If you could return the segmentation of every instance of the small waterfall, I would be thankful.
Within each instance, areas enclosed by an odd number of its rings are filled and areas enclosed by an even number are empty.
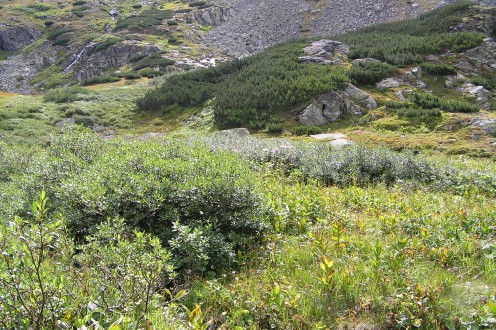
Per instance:
[[[77,54],[74,59],[63,71],[65,72],[69,72],[77,63],[83,54],[85,49],[89,47],[95,45],[93,44],[95,43],[91,42],[87,44],[86,44]]]

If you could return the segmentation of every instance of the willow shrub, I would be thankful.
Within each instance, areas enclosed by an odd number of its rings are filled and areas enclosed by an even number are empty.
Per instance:
[[[47,149],[16,154],[4,152],[13,162],[29,159],[18,167],[1,163],[2,180],[7,183],[0,188],[0,196],[5,197],[5,207],[0,214],[10,215],[21,214],[29,201],[41,190],[46,190],[53,201],[54,207],[66,215],[68,229],[78,242],[84,242],[84,238],[95,231],[98,225],[109,218],[124,218],[127,226],[158,236],[167,247],[187,230],[201,232],[201,244],[173,245],[174,257],[181,271],[208,272],[232,266],[236,249],[254,244],[263,237],[266,226],[259,220],[263,211],[262,202],[257,193],[255,176],[247,163],[234,154],[226,152],[212,152],[204,146],[188,146],[173,142],[162,143],[156,142],[126,141],[107,143],[85,130],[68,130],[53,140]],[[206,261],[200,267],[180,261],[180,256],[193,253],[191,248]]]

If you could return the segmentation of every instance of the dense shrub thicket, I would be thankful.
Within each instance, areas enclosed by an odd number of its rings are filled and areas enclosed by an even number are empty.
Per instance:
[[[397,73],[399,71],[397,67],[381,62],[363,62],[365,63],[353,64],[353,65],[350,71],[350,76],[352,80],[356,83],[361,84],[373,84],[378,82]]]
[[[61,136],[55,137],[46,151],[2,152],[0,167],[0,182],[5,183],[0,190],[2,201],[1,218],[8,218],[20,213],[39,191],[45,190],[52,199],[53,208],[65,212],[69,231],[80,242],[107,218],[124,217],[128,226],[153,234],[174,252],[176,267],[185,272],[205,273],[232,266],[235,261],[235,251],[250,242],[254,243],[263,236],[265,226],[260,217],[263,207],[257,194],[253,174],[246,163],[232,153],[212,153],[206,148],[198,146],[186,146],[171,142],[166,144],[134,142],[107,144],[89,132],[68,131]],[[195,244],[188,243],[187,238],[194,234],[197,239]]]
[[[198,70],[181,75],[170,77],[162,87],[154,91],[149,92],[136,103],[141,111],[171,111],[176,107],[200,106],[206,101],[212,98],[215,109],[215,122],[221,127],[248,126],[252,128],[261,129],[271,122],[273,117],[276,112],[301,103],[323,92],[339,88],[341,83],[349,80],[345,69],[337,67],[314,65],[302,65],[296,61],[305,43],[301,42],[294,42],[271,48],[263,53],[252,57],[223,64],[215,68]]]
[[[92,78],[81,82],[80,84],[81,86],[85,86],[97,84],[110,83],[115,82],[121,80],[117,77],[113,76],[97,76]]]
[[[147,56],[137,60],[137,62],[134,66],[134,69],[138,70],[148,67],[154,68],[153,67],[165,68],[167,66],[172,65],[176,62],[174,60],[165,58],[160,54],[152,54],[154,55]]]
[[[140,31],[151,28],[155,26],[160,24],[164,19],[168,19],[172,18],[173,12],[169,10],[147,9],[149,10],[144,10],[137,15],[121,18],[117,22],[114,31],[118,31],[124,29]]]
[[[496,80],[483,77],[479,76],[475,76],[470,78],[470,82],[476,85],[482,86],[487,89],[491,91],[496,90]]]
[[[422,108],[427,109],[433,109],[437,108],[449,112],[457,112],[468,113],[479,112],[480,108],[474,104],[469,103],[461,101],[451,100],[447,100],[430,94],[424,93],[426,94],[415,93],[412,100],[414,104]]]
[[[150,92],[136,102],[140,111],[157,111],[169,112],[179,107],[201,107],[208,99],[213,101],[215,123],[221,128],[245,126],[257,130],[262,129],[274,124],[273,118],[276,113],[289,109],[327,91],[338,89],[342,83],[352,80],[359,84],[370,84],[392,75],[397,71],[396,66],[424,63],[423,55],[448,51],[458,52],[480,45],[484,35],[473,33],[449,33],[449,25],[460,20],[470,6],[469,1],[441,8],[418,19],[391,24],[384,24],[363,29],[333,38],[340,40],[348,44],[351,49],[350,58],[375,58],[387,63],[368,63],[353,66],[349,71],[340,67],[303,64],[297,61],[307,43],[301,41],[288,43],[273,47],[255,56],[223,64],[217,67],[184,74],[169,78],[161,88]],[[436,74],[446,74],[453,73],[454,68],[444,65],[424,64],[425,71]]]
[[[443,7],[423,15],[416,19],[392,23],[381,24],[361,29],[336,38],[349,44],[351,48],[350,57],[355,58],[372,57],[396,65],[406,65],[424,62],[421,55],[448,51],[458,52],[475,47],[481,43],[484,36],[480,34],[470,33],[448,33],[451,25],[461,22],[473,4],[468,1],[462,1]]]
[[[429,35],[413,35],[409,33],[398,34],[393,32],[389,32],[383,31],[370,34],[362,30],[356,31],[336,38],[350,45],[351,49],[350,57],[354,59],[370,57],[395,65],[401,66],[422,63],[424,59],[422,55],[450,51],[459,52],[476,47],[481,43],[484,37],[482,34],[472,33],[440,33]]]
[[[97,45],[94,50],[95,52],[102,51],[107,49],[113,45],[116,44],[122,40],[121,38],[115,37],[111,37],[102,42]]]
[[[90,93],[89,91],[80,87],[70,87],[64,88],[54,89],[49,91],[45,94],[43,98],[45,102],[63,103],[67,103],[76,101],[81,99],[81,95]]]
[[[363,186],[374,183],[394,184],[399,181],[428,184],[433,189],[447,190],[457,193],[465,193],[472,190],[484,193],[496,197],[496,175],[478,171],[461,171],[452,167],[438,166],[408,152],[399,153],[383,148],[372,149],[357,145],[344,148],[335,148],[325,144],[297,143],[283,139],[266,139],[228,137],[217,135],[202,139],[202,142],[217,150],[229,150],[235,152],[244,158],[259,164],[270,163],[288,173],[295,171],[310,179],[315,179],[327,185],[356,185]]]
[[[430,63],[426,62],[421,64],[421,68],[428,73],[438,75],[443,75],[456,74],[456,68],[450,65],[444,64],[440,64]]]

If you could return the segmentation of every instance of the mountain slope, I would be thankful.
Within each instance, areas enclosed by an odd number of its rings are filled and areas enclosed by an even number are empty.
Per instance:
[[[290,39],[303,37],[331,35],[378,23],[412,17],[454,1],[425,0],[416,2],[387,0],[366,2],[353,0],[341,1],[330,0],[310,1],[299,0],[289,1],[270,0],[228,1],[219,0],[190,2],[185,0],[165,1],[119,1],[74,0],[64,3],[53,0],[38,2],[34,0],[0,1],[0,90],[9,92],[32,93],[76,82],[90,83],[100,76],[95,82],[116,80],[116,76],[106,77],[117,72],[117,78],[154,77],[165,73],[209,66],[233,56],[238,57],[258,52],[272,45]],[[134,63],[151,54],[156,60],[138,64]]]

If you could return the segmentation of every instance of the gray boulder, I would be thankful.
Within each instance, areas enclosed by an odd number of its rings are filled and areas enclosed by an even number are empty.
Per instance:
[[[82,68],[77,71],[77,78],[79,82],[88,80],[103,73],[113,67],[119,67],[128,62],[130,58],[138,54],[149,55],[157,53],[161,50],[156,45],[148,45],[133,41],[124,41],[113,45],[106,49],[101,51],[97,51],[95,50],[98,44],[91,44],[86,46],[81,50],[78,53],[71,64],[64,71],[69,71],[75,68]]]
[[[363,59],[357,59],[353,60],[352,65],[355,66],[362,66],[363,64],[370,63],[378,63],[382,61],[372,58],[365,58]]]
[[[71,117],[55,123],[55,126],[59,128],[62,128],[66,126],[67,125],[74,125],[75,123],[75,119]]]
[[[311,126],[317,126],[324,125],[330,121],[328,118],[324,117],[322,110],[323,104],[320,102],[316,101],[309,105],[299,116],[299,122],[304,125]]]
[[[400,86],[400,85],[399,81],[393,78],[387,78],[376,84],[376,87],[379,89],[396,88]]]
[[[245,137],[250,135],[248,129],[244,128],[233,128],[235,129],[230,129],[219,131],[217,134],[221,136]]]
[[[333,140],[342,139],[346,138],[346,135],[341,133],[325,133],[321,134],[311,135],[309,136],[311,137],[318,140]]]
[[[344,91],[350,98],[362,105],[369,110],[376,109],[377,107],[377,103],[376,101],[371,95],[364,91],[358,88],[351,84],[347,84],[347,85]]]
[[[211,7],[201,10],[193,12],[193,19],[198,23],[202,25],[212,26],[216,27],[228,21],[232,16],[230,8],[222,7],[214,6],[216,7]]]
[[[303,49],[306,55],[298,58],[299,62],[304,63],[325,64],[338,65],[342,63],[347,60],[347,55],[350,51],[348,46],[341,42],[324,39],[314,42],[309,46]]]
[[[369,110],[377,108],[377,104],[375,100],[371,95],[360,89],[348,83],[344,91],[334,92],[323,94],[317,99],[307,106],[299,116],[299,120],[303,125],[314,126],[326,125],[327,123],[339,120],[344,115],[351,115],[360,116],[365,114]]]
[[[25,26],[0,25],[0,50],[7,51],[13,51],[20,50],[33,43],[39,39],[42,35],[40,32],[33,28]]]
[[[482,86],[477,86],[473,84],[469,83],[465,83],[462,87],[457,90],[475,99],[475,103],[479,106],[486,109],[490,109],[491,105],[489,101],[489,100],[492,96],[492,93],[488,90],[486,89]]]
[[[337,148],[350,146],[354,144],[354,142],[350,140],[344,139],[336,139],[329,142],[329,144],[333,147]]]
[[[480,129],[486,134],[491,135],[495,135],[496,133],[496,119],[495,119],[474,118],[470,123],[471,127]]]

